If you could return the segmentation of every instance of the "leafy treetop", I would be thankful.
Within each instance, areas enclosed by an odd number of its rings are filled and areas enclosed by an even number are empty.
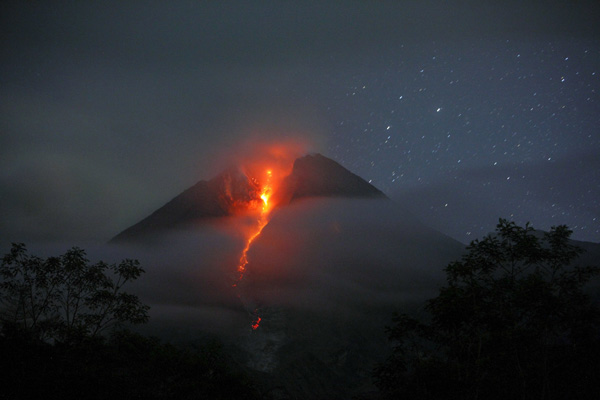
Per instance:
[[[430,322],[423,322],[404,314],[395,314],[393,327],[387,329],[394,346],[392,355],[374,371],[377,385],[392,397],[402,394],[416,398],[534,398],[544,399],[569,397],[584,398],[591,384],[598,386],[597,379],[590,379],[590,363],[599,367],[600,345],[599,337],[600,311],[584,291],[585,284],[600,272],[599,267],[581,267],[573,264],[582,251],[569,242],[571,231],[565,226],[553,227],[550,232],[540,234],[528,224],[522,227],[501,218],[495,233],[471,242],[461,260],[451,263],[446,267],[447,283],[436,297],[426,302],[425,309],[430,315]],[[573,387],[583,391],[577,394]]]
[[[144,271],[137,260],[126,259],[117,264],[107,264],[101,261],[91,265],[84,250],[74,247],[61,256],[44,259],[29,255],[24,244],[13,244],[10,252],[3,257],[0,269],[0,320],[3,325],[11,324],[33,333],[42,339],[64,340],[80,336],[97,336],[107,328],[129,323],[145,323],[148,319],[148,306],[142,304],[137,296],[127,293],[122,290],[126,283],[136,280]]]

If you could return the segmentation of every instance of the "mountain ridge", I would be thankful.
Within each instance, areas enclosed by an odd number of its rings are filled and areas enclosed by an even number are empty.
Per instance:
[[[230,167],[209,180],[201,180],[176,196],[146,217],[114,236],[109,242],[114,243],[135,241],[156,233],[186,227],[196,223],[235,215],[237,210],[242,209],[253,201],[260,200],[259,189],[255,180],[243,173],[240,168]],[[316,152],[299,158],[294,161],[291,173],[283,179],[278,195],[279,199],[277,206],[284,206],[290,202],[309,197],[354,197],[388,198],[385,194],[335,161]]]
[[[293,188],[292,193],[291,200],[296,200],[305,197],[377,197],[388,198],[385,194],[359,176],[351,172],[335,161],[322,155],[318,154],[308,155],[295,160],[292,172],[285,180],[284,184]]]

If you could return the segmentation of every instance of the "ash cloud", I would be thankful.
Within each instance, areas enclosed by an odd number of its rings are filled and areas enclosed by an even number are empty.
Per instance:
[[[324,148],[324,144],[319,139],[317,134],[306,132],[289,132],[266,129],[260,130],[245,130],[240,127],[240,132],[246,132],[234,143],[211,156],[212,162],[209,170],[215,175],[230,167],[237,167],[250,170],[251,175],[257,175],[255,170],[267,168],[281,170],[284,174],[289,174],[294,161],[298,158],[309,153],[318,151]]]

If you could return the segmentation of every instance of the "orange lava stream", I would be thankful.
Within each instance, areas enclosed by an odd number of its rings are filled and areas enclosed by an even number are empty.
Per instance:
[[[255,330],[258,328],[260,323],[262,319],[261,317],[257,317],[256,322],[255,320],[253,324],[252,325],[252,329]]]
[[[267,170],[267,180],[261,191],[260,197],[263,202],[256,229],[252,235],[247,240],[246,245],[242,252],[238,267],[238,272],[240,272],[239,280],[241,280],[246,269],[246,265],[248,264],[247,254],[253,242],[260,234],[269,221],[269,214],[273,206],[269,204],[269,200],[272,194],[271,179],[272,174],[271,170]]]
[[[266,170],[267,178],[264,185],[261,190],[260,197],[263,203],[260,212],[255,230],[248,238],[239,261],[239,264],[237,269],[239,273],[239,277],[237,281],[233,286],[236,287],[237,285],[243,278],[248,262],[247,254],[253,243],[260,234],[269,221],[269,215],[274,205],[269,202],[273,192],[271,179],[272,177],[272,170]],[[259,326],[261,319],[258,315],[257,318],[252,325],[252,329],[256,330]]]

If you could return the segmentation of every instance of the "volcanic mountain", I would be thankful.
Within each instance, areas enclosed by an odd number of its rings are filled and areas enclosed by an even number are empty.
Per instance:
[[[138,294],[151,306],[150,333],[170,341],[192,343],[207,333],[216,335],[224,342],[230,356],[240,365],[248,369],[268,398],[287,399],[313,398],[346,399],[372,390],[371,371],[376,362],[384,360],[390,350],[385,330],[395,309],[416,310],[444,281],[443,267],[463,254],[464,245],[424,225],[376,188],[334,161],[318,153],[295,159],[286,159],[284,168],[266,163],[227,169],[209,181],[200,181],[142,220],[113,238],[112,242],[132,242],[120,250],[134,250],[146,269],[146,281]],[[145,246],[145,238],[159,238],[150,246]]]
[[[231,167],[208,181],[200,181],[177,196],[144,219],[123,231],[110,240],[114,243],[136,241],[157,233],[192,226],[200,222],[212,219],[235,215],[259,198],[260,189],[256,181],[240,169]],[[296,159],[290,174],[284,178],[277,193],[280,206],[301,198],[313,197],[386,198],[382,192],[358,176],[352,173],[338,163],[320,154],[313,154]]]
[[[230,357],[249,374],[266,399],[330,399],[373,398],[372,368],[391,353],[385,327],[391,324],[394,311],[416,315],[422,315],[425,300],[436,296],[445,281],[444,267],[461,257],[465,245],[425,225],[373,186],[329,158],[315,154],[295,159],[286,157],[284,168],[261,161],[257,165],[229,168],[210,180],[198,182],[144,219],[116,236],[113,242],[132,242],[116,251],[134,251],[146,270],[143,285],[137,289],[143,301],[151,306],[148,333],[171,342],[194,345],[203,338],[218,337]],[[146,247],[146,237],[159,239]]]

